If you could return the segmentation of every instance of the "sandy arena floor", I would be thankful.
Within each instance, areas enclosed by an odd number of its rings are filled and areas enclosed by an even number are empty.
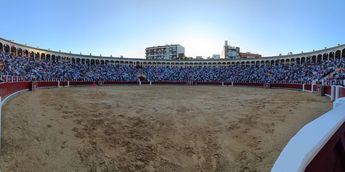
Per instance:
[[[328,98],[306,93],[288,90],[233,87],[201,86],[118,86],[114,87],[90,87],[37,90],[33,92],[27,92],[14,98],[3,107],[3,140],[0,161],[0,167],[3,172],[12,171],[30,171],[34,172],[49,171],[159,171],[165,172],[174,171],[180,172],[187,171],[260,171],[264,172],[269,171],[280,152],[288,141],[302,126],[330,109],[331,104]]]

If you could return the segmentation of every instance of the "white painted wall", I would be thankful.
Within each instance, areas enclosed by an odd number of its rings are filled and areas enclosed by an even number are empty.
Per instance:
[[[279,156],[274,165],[271,172],[303,172],[307,166],[322,148],[334,134],[345,121],[345,98],[340,98],[335,101],[333,105],[333,109],[311,122],[304,126],[296,135],[292,137]]]

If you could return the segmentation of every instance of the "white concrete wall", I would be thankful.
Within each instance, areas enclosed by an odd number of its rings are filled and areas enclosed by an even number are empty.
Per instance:
[[[345,121],[345,98],[338,98],[334,103],[333,109],[311,122],[304,126],[296,135],[292,137],[279,156],[274,165],[271,171],[274,172],[303,172],[308,164],[309,164],[321,149],[329,140],[339,128]]]

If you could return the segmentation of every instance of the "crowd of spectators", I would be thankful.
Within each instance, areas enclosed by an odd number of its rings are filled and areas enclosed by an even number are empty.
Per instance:
[[[345,68],[345,59],[343,58],[316,63],[308,62],[301,64],[289,64],[240,66],[195,66],[191,67],[175,66],[142,66],[103,64],[90,64],[72,63],[65,61],[56,62],[50,61],[43,61],[35,60],[23,57],[13,57],[7,54],[0,53],[0,61],[6,66],[0,71],[0,75],[20,76],[25,78],[25,80],[50,80],[54,79],[64,81],[69,80],[92,81],[137,81],[139,76],[146,76],[148,81],[185,81],[210,82],[214,81],[223,82],[257,82],[270,83],[279,82],[294,83],[309,82],[327,78],[332,72],[332,79],[345,79],[345,70],[337,70]]]
[[[60,62],[46,61],[42,61],[34,60],[23,57],[13,57],[10,55],[2,53],[0,56],[0,60],[5,64],[4,70],[0,71],[2,75],[19,76],[23,77],[27,80],[39,80],[37,81],[45,80],[45,81],[54,79],[63,81],[68,80],[93,81],[136,81],[138,69],[134,66],[120,65],[115,66],[105,64],[91,65],[76,63],[71,63],[62,61]]]
[[[144,71],[150,81],[192,81],[203,82],[216,81],[221,82],[225,81],[242,82],[262,82],[266,83],[281,82],[291,83],[312,82],[312,81],[322,79],[332,72],[336,69],[345,65],[345,59],[337,59],[333,61],[325,61],[321,63],[310,63],[308,62],[304,64],[285,64],[271,65],[255,66],[257,65],[249,66],[237,66],[225,67],[221,66],[209,67],[153,67],[144,67]],[[338,74],[338,76],[343,76],[343,74]]]

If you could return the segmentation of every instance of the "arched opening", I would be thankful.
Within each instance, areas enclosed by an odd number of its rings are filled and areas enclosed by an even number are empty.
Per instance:
[[[305,57],[302,57],[301,60],[301,64],[305,64]]]
[[[52,62],[56,63],[56,59],[57,60],[55,56],[56,55],[47,54],[47,58],[49,58]],[[49,56],[48,57],[48,55],[49,55]]]
[[[283,59],[282,58],[280,62],[282,63],[280,64],[285,64],[285,60]]]
[[[48,61],[52,61],[51,60],[50,54],[49,57],[47,53],[46,58],[46,60]]]
[[[84,64],[85,64],[85,59],[81,59],[81,63]]]
[[[290,59],[286,59],[286,64],[290,64]]]
[[[306,60],[307,63],[310,63],[311,61],[311,57],[307,57]]]
[[[328,54],[324,53],[326,54],[323,54],[323,61],[327,61],[328,59]]]
[[[278,65],[280,61],[279,60],[275,60],[275,65]]]
[[[254,65],[257,66],[259,65],[259,61],[254,61]]]
[[[322,55],[320,54],[318,54],[317,59],[317,63],[321,63],[322,59]]]
[[[300,64],[301,62],[300,58],[297,58],[296,60],[296,64]]]
[[[72,58],[72,62],[73,64],[77,62],[76,61],[75,58]]]
[[[34,59],[35,55],[33,51],[31,51],[30,54],[30,59]]]
[[[315,63],[317,62],[317,60],[315,55],[313,55],[312,58],[312,62]]]
[[[330,52],[332,53],[329,53],[329,60],[334,60],[334,52]]]
[[[52,55],[50,56],[53,62],[57,62],[57,59],[55,55]]]
[[[90,60],[88,59],[86,59],[86,64],[89,65],[90,65]]]
[[[270,61],[266,60],[265,63],[266,66],[270,65]]]
[[[46,61],[47,60],[45,54],[43,52],[41,55],[41,59],[42,61]]]
[[[0,41],[0,52],[3,52],[3,45]]]
[[[9,53],[10,52],[10,48],[9,45],[5,44],[4,47],[4,51],[5,53]]]
[[[99,66],[100,62],[97,58],[96,63],[97,66],[98,64]],[[127,63],[128,63],[128,62],[127,61]]]
[[[259,63],[260,66],[264,66],[264,61],[260,61],[260,65]]]
[[[250,62],[248,60],[246,63],[246,66],[250,66]]]
[[[40,56],[40,53],[38,51],[35,55],[35,60],[39,60]]]
[[[345,47],[342,51],[342,57],[345,58]]]
[[[76,61],[76,63],[80,64],[81,61],[80,58],[77,58]]]
[[[335,58],[338,59],[340,59],[341,55],[341,51],[339,50],[337,50],[335,54]]]
[[[24,50],[23,55],[28,58],[29,57],[29,53],[28,50]]]
[[[18,56],[22,57],[23,55],[23,50],[20,48],[19,48],[17,53],[18,55]]]
[[[291,64],[295,64],[295,59],[293,59],[295,58],[291,59]]]
[[[91,59],[91,65],[94,65],[95,64],[95,60],[93,59]]]
[[[17,55],[17,51],[16,47],[12,46],[11,49],[11,55],[16,56]]]

